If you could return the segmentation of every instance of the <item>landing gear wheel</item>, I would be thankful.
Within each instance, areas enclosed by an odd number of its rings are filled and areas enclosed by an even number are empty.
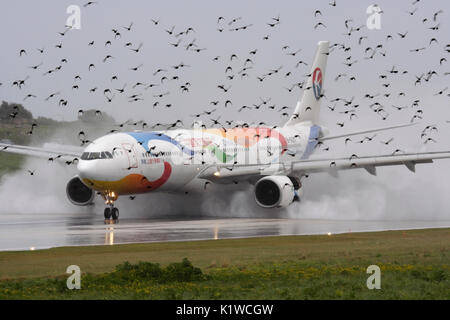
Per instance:
[[[117,221],[119,216],[119,212],[118,208],[114,208],[116,207],[112,208],[111,215],[112,219],[116,221],[116,219]]]
[[[104,212],[104,216],[105,220],[107,220],[111,219],[112,214],[111,210],[112,212],[111,208],[107,207],[108,208],[105,208]]]

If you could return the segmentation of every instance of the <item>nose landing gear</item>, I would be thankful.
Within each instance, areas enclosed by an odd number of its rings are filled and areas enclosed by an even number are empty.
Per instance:
[[[111,204],[110,203],[110,207],[105,208],[104,212],[105,224],[113,224],[118,223],[119,213],[119,209],[113,206],[115,205]]]
[[[115,207],[114,206],[114,202],[118,197],[114,192],[110,192],[103,194],[105,201],[105,203],[109,206],[105,208],[104,212],[104,216],[105,220],[104,219],[105,224],[114,224],[118,223],[119,213],[119,209]]]

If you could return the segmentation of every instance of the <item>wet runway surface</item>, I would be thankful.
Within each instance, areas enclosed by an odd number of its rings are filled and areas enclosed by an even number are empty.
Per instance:
[[[0,214],[0,251],[13,250],[29,250],[65,246],[94,245],[109,245],[131,243],[221,239],[285,235],[301,235],[392,230],[432,228],[450,227],[450,221],[359,221],[325,220],[232,218],[184,219],[123,219],[116,225],[105,225],[100,216],[78,215],[74,216],[64,215],[16,215]]]

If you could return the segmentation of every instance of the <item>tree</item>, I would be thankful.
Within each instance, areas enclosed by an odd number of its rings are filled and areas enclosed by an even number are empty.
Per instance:
[[[33,120],[33,116],[31,112],[26,109],[23,105],[14,103],[10,103],[3,101],[0,107],[0,121],[5,122],[11,122],[11,120],[16,120],[15,122],[19,121],[20,122],[27,121],[31,121]]]

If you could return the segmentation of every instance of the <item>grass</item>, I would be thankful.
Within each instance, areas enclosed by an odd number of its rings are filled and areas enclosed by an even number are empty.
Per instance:
[[[450,229],[429,229],[425,230],[393,231],[370,233],[356,233],[326,236],[296,236],[206,241],[58,248],[24,252],[0,252],[0,299],[323,299],[450,299]],[[72,264],[80,266],[82,273],[81,290],[67,290],[65,269]],[[377,264],[381,269],[381,290],[367,290],[367,266]]]

